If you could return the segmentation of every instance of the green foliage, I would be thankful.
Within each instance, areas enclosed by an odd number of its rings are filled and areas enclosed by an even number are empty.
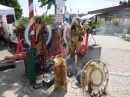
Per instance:
[[[128,28],[128,30],[127,34],[130,34],[130,28]]]
[[[29,22],[29,18],[25,17],[21,17],[18,21],[17,19],[17,31],[18,31],[22,28],[26,29],[25,28],[25,27]]]
[[[130,37],[126,37],[125,40],[126,41],[130,41]]]
[[[91,27],[93,29],[95,29],[97,26],[97,24],[92,24]]]
[[[48,25],[49,24],[53,24],[54,22],[54,16],[50,15],[46,16],[46,18],[43,14],[42,16],[36,16],[34,17],[34,21],[36,24],[36,19],[39,18],[41,18],[43,22],[43,24]]]
[[[43,24],[48,25],[49,24],[53,24],[54,22],[54,17],[51,15],[44,17],[44,15],[40,16],[34,16],[34,23],[36,23],[37,18],[42,18]],[[18,32],[21,28],[25,29],[25,27],[29,22],[29,18],[27,17],[21,17],[20,19],[16,21],[17,25],[17,30]]]
[[[54,0],[39,0],[37,1],[41,3],[40,7],[42,7],[47,5],[47,9],[50,9],[52,4],[54,4]]]
[[[105,20],[98,20],[97,23],[89,23],[89,25],[91,29],[92,30],[100,26],[105,24]]]
[[[13,7],[15,9],[15,13],[16,19],[19,19],[21,17],[22,13],[23,10],[22,10],[20,5],[19,4],[18,0],[0,0],[0,4],[10,7]]]
[[[46,6],[47,4],[47,9],[50,9],[51,7],[51,5],[55,4],[55,0],[39,0],[37,1],[41,3],[40,7]],[[65,0],[65,1],[66,1],[67,0]]]
[[[105,20],[98,20],[97,22],[97,26],[104,25],[105,24]]]

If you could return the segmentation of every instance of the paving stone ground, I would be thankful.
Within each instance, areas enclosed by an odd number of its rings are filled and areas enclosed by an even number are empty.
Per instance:
[[[109,82],[107,90],[108,91],[108,95],[104,97],[130,97],[130,42],[127,42],[117,37],[111,36],[94,36],[96,41],[102,46],[101,59],[106,63],[109,70]],[[65,91],[56,92],[52,92],[53,90],[53,86],[48,89],[47,89],[44,87],[31,91],[29,89],[29,85],[27,80],[24,79],[26,79],[24,75],[24,64],[21,60],[21,62],[17,62],[16,68],[3,71],[0,71],[0,77],[1,75],[0,82],[0,97],[83,97],[82,88],[81,90],[80,86],[75,84],[76,82],[75,78],[69,78],[68,82],[69,82],[68,86],[68,90],[67,94]],[[9,56],[14,54],[15,53],[11,50],[8,50],[7,47],[5,51],[4,48],[1,50],[0,51],[0,59],[1,61],[4,57],[5,56]],[[43,79],[43,75],[37,76],[38,83],[42,83],[41,82]],[[91,39],[90,44],[93,43]],[[44,75],[44,76],[48,76],[46,75]]]

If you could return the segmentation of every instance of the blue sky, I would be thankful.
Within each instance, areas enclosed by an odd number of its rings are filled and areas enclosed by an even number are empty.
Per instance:
[[[85,13],[85,14],[89,11],[99,9],[108,7],[115,6],[119,5],[119,1],[121,0],[67,0],[65,4],[67,6],[67,10],[69,13],[70,9],[71,6],[72,12],[73,13],[77,13],[78,10],[80,10],[79,14],[80,13]],[[18,0],[20,5],[21,5],[21,6],[23,10],[23,16],[29,16],[29,13],[28,0]],[[41,8],[39,8],[40,4],[39,2],[38,4],[38,0],[33,0],[34,5],[34,9],[36,5],[37,13],[39,15],[40,15],[46,12],[47,8],[46,6],[45,6]],[[54,14],[54,8],[53,4],[50,10],[49,8],[48,14]],[[35,9],[34,12],[35,16],[36,15],[35,13]]]

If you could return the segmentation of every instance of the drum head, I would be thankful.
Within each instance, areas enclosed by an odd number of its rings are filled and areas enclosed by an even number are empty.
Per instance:
[[[99,68],[96,69],[91,71],[89,77],[90,75],[89,79],[90,77],[90,81],[92,85],[97,87],[101,86],[101,85],[103,81],[103,73],[101,69]]]

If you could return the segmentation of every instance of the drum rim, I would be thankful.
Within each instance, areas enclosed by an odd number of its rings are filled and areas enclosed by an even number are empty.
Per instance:
[[[82,70],[80,78],[80,81],[83,92],[83,96],[85,92],[85,95],[91,95],[87,92],[89,91],[86,91],[86,89],[87,85],[86,85],[84,80],[83,79],[83,72],[84,72],[87,67],[88,69],[88,65],[89,66],[91,62],[96,61],[103,63],[103,64],[107,71],[105,76],[106,80],[106,84],[104,86],[104,90],[106,90],[107,86],[108,86],[109,76],[109,72],[106,66],[106,65],[102,60],[98,59],[95,59],[91,60],[85,64],[85,65]],[[108,77],[108,78],[106,78],[106,74]],[[95,87],[97,86],[91,85]]]
[[[30,46],[31,46],[31,41],[30,41],[28,36],[30,33],[29,32],[29,24],[28,24],[25,30],[24,35],[26,43]],[[49,36],[48,37],[47,42],[46,40],[46,45],[48,45],[51,40],[52,36],[51,26],[49,25],[45,26],[47,27]],[[29,33],[29,34],[28,34],[28,33]]]

